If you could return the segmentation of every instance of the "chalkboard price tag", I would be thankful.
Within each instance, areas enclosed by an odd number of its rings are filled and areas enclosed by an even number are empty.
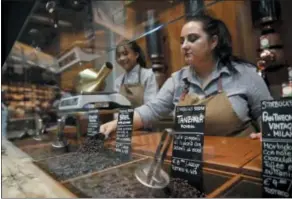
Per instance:
[[[283,99],[281,100],[262,101],[262,135],[263,139],[262,148],[262,164],[263,196],[265,197],[292,198],[292,99]]]
[[[176,106],[175,127],[175,132],[173,143],[172,159],[172,163],[171,167],[173,177],[188,180],[188,183],[203,191],[203,180],[202,165],[204,138],[205,107],[206,106]]]
[[[99,133],[100,123],[99,114],[98,110],[90,110],[92,111],[88,111],[87,118],[88,118],[87,135],[88,136],[93,136]]]
[[[117,128],[116,137],[116,152],[122,153],[121,154],[122,156],[126,158],[130,158],[131,156],[131,145],[133,126],[133,118],[134,110],[132,109],[121,109],[119,112]]]

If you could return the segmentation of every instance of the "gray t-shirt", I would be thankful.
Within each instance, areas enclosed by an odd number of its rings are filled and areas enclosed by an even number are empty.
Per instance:
[[[139,70],[140,72],[140,82],[143,86],[144,84],[144,104],[148,102],[152,99],[155,98],[158,92],[158,86],[156,80],[155,75],[152,70],[152,69],[143,68],[138,65],[136,65],[130,72],[120,75],[115,81],[115,92],[119,92],[123,80],[124,78],[124,84],[134,84],[139,83]]]
[[[202,88],[198,77],[189,66],[184,67],[180,70],[172,74],[172,75],[164,84],[160,90],[156,98],[151,100],[150,102],[135,109],[141,117],[145,128],[155,121],[160,119],[165,116],[169,115],[175,108],[183,91],[184,84],[183,79],[187,78],[190,83],[189,93],[195,93],[202,97],[207,96],[217,91],[218,80],[220,75],[222,78],[223,89],[227,95],[233,109],[239,118],[244,122],[250,121],[252,119],[260,121],[261,112],[261,100],[268,100],[272,99],[269,91],[264,81],[256,72],[256,68],[246,64],[231,63],[234,65],[236,72],[231,72],[228,68],[221,65],[217,65],[212,73],[208,83]]]

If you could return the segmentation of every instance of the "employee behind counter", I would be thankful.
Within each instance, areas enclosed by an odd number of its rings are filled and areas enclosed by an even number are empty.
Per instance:
[[[232,55],[232,44],[231,35],[225,24],[220,20],[205,15],[203,16],[197,16],[187,20],[181,31],[181,49],[185,60],[188,65],[173,74],[165,83],[159,92],[156,98],[145,104],[135,109],[134,120],[134,129],[138,129],[149,125],[174,110],[175,106],[190,105],[206,105],[205,126],[205,135],[218,136],[247,136],[256,131],[252,121],[260,122],[261,108],[261,100],[268,100],[272,99],[267,87],[262,78],[256,72],[255,67],[251,64]],[[116,130],[118,121],[114,120],[101,126],[100,131],[107,135]]]
[[[124,41],[120,42],[116,49],[116,60],[119,65],[125,70],[125,73],[120,75],[115,81],[115,90],[127,98],[131,103],[134,108],[138,107],[146,103],[152,99],[155,98],[158,92],[158,86],[156,82],[155,75],[151,69],[146,68],[146,63],[144,54],[139,45],[134,41],[131,42],[127,40],[122,40]]]

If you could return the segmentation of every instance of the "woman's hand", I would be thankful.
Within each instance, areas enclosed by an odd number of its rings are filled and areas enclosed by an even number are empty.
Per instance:
[[[261,132],[257,133],[253,132],[255,133],[251,133],[250,136],[251,139],[260,139],[261,142],[262,140],[262,133]]]
[[[117,127],[117,120],[112,120],[114,121],[108,122],[100,126],[100,133],[103,133],[105,135],[106,139],[107,139],[112,132],[116,131]]]

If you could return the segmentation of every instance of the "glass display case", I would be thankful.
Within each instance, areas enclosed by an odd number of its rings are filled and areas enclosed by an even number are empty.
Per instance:
[[[127,0],[104,1],[98,0],[38,0],[35,4],[24,25],[2,69],[2,104],[8,109],[7,128],[7,137],[13,144],[14,150],[28,155],[30,159],[29,164],[45,175],[38,176],[34,173],[20,186],[11,186],[7,180],[13,171],[9,171],[2,183],[3,196],[15,197],[13,190],[17,190],[29,183],[34,186],[33,178],[41,178],[39,183],[47,185],[34,192],[44,197],[179,197],[262,197],[262,146],[260,140],[253,140],[247,137],[204,136],[200,162],[202,174],[201,188],[194,187],[182,181],[177,181],[172,175],[172,163],[173,141],[165,154],[161,167],[170,178],[169,184],[161,189],[150,188],[141,184],[134,172],[140,166],[154,161],[157,148],[160,144],[162,130],[173,126],[173,116],[165,117],[155,127],[133,131],[131,141],[131,157],[125,160],[115,151],[116,135],[107,139],[92,139],[88,136],[90,111],[98,109],[101,124],[116,118],[119,110],[126,107],[128,100],[117,95],[115,80],[124,73],[124,69],[117,63],[117,46],[134,40],[141,48],[145,55],[146,67],[152,70],[159,90],[171,75],[186,65],[181,50],[181,30],[188,17],[206,13],[223,21],[230,31],[233,41],[232,46],[234,54],[255,64],[258,57],[256,42],[258,31],[253,26],[250,1],[165,0],[161,1]],[[26,197],[35,197],[27,187],[21,190]],[[85,88],[93,87],[92,92],[88,93],[79,89],[81,85]],[[6,168],[14,165],[6,159],[1,164],[12,164]],[[291,194],[291,180],[290,185],[285,192]],[[43,179],[54,179],[49,184]],[[291,147],[286,148],[291,155]],[[66,97],[66,103],[60,103]],[[50,192],[56,186],[55,191]]]

